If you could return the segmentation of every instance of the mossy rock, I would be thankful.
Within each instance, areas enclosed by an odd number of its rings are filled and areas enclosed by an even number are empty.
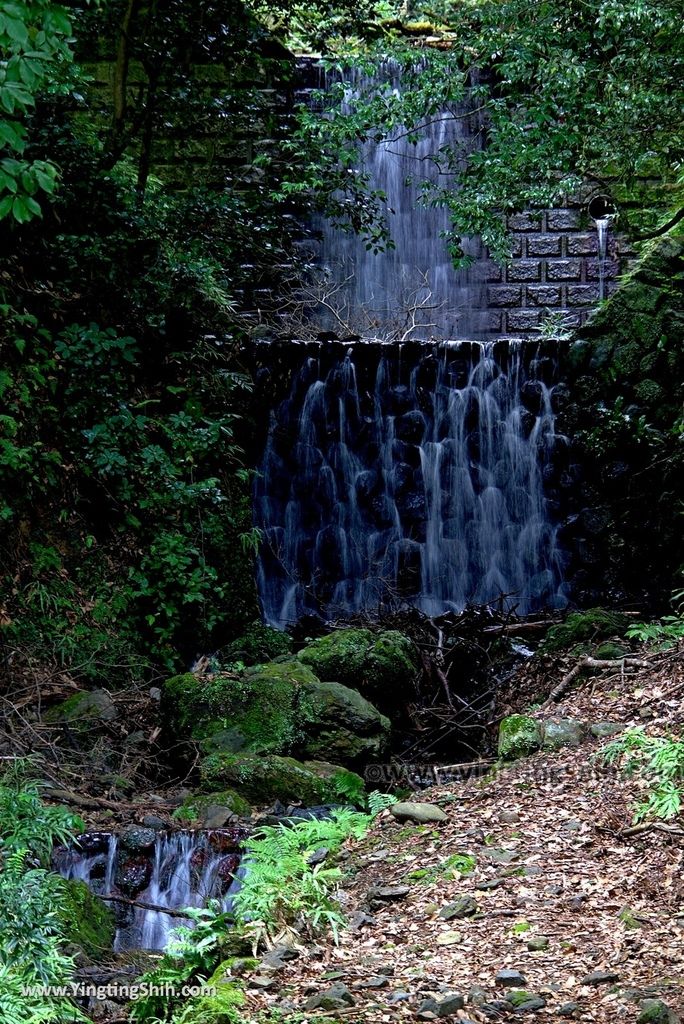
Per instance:
[[[249,626],[245,633],[230,644],[221,653],[221,658],[224,663],[240,661],[247,665],[254,665],[266,662],[277,657],[290,654],[292,649],[292,640],[286,633],[257,621]]]
[[[375,633],[366,629],[342,629],[315,640],[299,653],[299,660],[311,667],[320,680],[337,681],[368,696],[381,706],[396,704],[397,696],[409,690],[417,673],[419,661],[417,649],[411,640],[398,631],[392,630]]]
[[[607,641],[598,645],[593,651],[593,656],[600,660],[615,660],[623,658],[630,654],[630,649],[626,646],[615,642]]]
[[[194,996],[183,1005],[182,1010],[173,1018],[180,1024],[243,1024],[246,1015],[242,1011],[246,999],[241,986],[230,973],[231,960],[219,966],[207,981],[206,987],[215,991],[215,995],[202,995]]]
[[[99,689],[92,691],[80,691],[74,694],[66,700],[49,709],[44,716],[44,722],[51,724],[67,724],[78,729],[81,722],[84,727],[91,728],[95,723],[113,721],[117,716],[117,710],[111,696],[107,691]]]
[[[539,722],[530,716],[517,714],[506,717],[502,720],[499,727],[498,744],[498,756],[507,760],[513,760],[530,754],[540,749],[542,744],[541,730]]]
[[[311,805],[334,801],[339,795],[334,779],[343,769],[336,765],[311,761],[301,762],[293,758],[273,755],[261,756],[250,754],[233,755],[217,753],[204,758],[200,765],[202,788],[206,791],[213,791],[225,787],[237,790],[242,795],[256,805],[265,805],[277,799],[285,803],[299,801]],[[359,779],[362,788],[364,783]]]
[[[595,608],[585,611],[570,613],[564,622],[549,628],[540,646],[540,651],[550,653],[569,650],[578,653],[591,650],[598,641],[608,637],[624,635],[629,627],[630,621],[627,616],[601,608]]]
[[[114,914],[111,908],[98,899],[83,881],[59,879],[59,896],[56,909],[62,933],[66,941],[82,950],[88,958],[96,961],[104,959],[111,955],[116,929]]]
[[[185,823],[200,822],[209,807],[225,807],[238,816],[247,817],[251,814],[251,805],[233,789],[225,789],[220,791],[206,794],[195,794],[189,797],[173,812],[172,817],[175,821]]]
[[[255,666],[239,676],[224,674],[205,680],[188,673],[168,680],[164,688],[164,711],[168,726],[176,735],[197,741],[206,753],[292,755],[312,758],[333,757],[342,763],[352,765],[381,756],[388,746],[390,723],[360,694],[336,682],[320,682],[309,666],[291,658],[281,658],[269,663]]]

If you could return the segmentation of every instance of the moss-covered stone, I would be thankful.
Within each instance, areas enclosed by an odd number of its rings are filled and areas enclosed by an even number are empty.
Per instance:
[[[538,721],[529,716],[517,714],[504,718],[500,724],[498,740],[498,752],[500,757],[507,760],[512,760],[532,753],[540,748],[542,741],[540,725]]]
[[[556,750],[570,746],[578,746],[584,737],[585,733],[584,723],[576,719],[563,718],[545,720],[541,725],[542,743],[543,749]]]
[[[309,758],[332,757],[344,764],[352,765],[382,755],[388,743],[390,723],[360,694],[336,682],[320,682],[308,666],[291,657],[252,667],[239,676],[226,674],[204,679],[188,674],[168,680],[164,688],[165,717],[174,733],[198,741],[206,753],[296,755]]]
[[[592,649],[602,639],[613,636],[623,636],[630,625],[629,618],[621,613],[599,608],[593,608],[586,611],[570,613],[564,622],[549,628],[539,648],[544,652],[553,652],[571,650],[578,653]]]
[[[335,782],[335,776],[342,770],[339,766],[311,761],[301,762],[293,758],[272,755],[260,756],[249,754],[234,755],[217,753],[204,758],[200,765],[202,788],[206,791],[213,791],[225,787],[234,788],[254,804],[263,805],[278,799],[285,803],[300,801],[306,804],[326,803],[337,799],[339,795]]]
[[[84,881],[59,879],[59,897],[56,909],[62,932],[67,942],[79,948],[91,959],[96,960],[104,959],[111,955],[116,929],[113,911],[93,894]]]
[[[320,680],[335,681],[362,692],[378,703],[396,702],[397,695],[411,686],[418,668],[418,654],[413,642],[398,631],[391,630],[375,633],[366,629],[342,629],[317,639],[302,650],[298,656],[301,661],[311,667]]]
[[[67,723],[72,726],[77,726],[82,723],[90,728],[96,721],[105,722],[110,721],[117,717],[116,707],[109,693],[103,689],[92,691],[81,691],[74,694],[66,700],[49,709],[44,716],[44,720],[50,724],[56,724]]]
[[[227,663],[240,661],[247,665],[254,665],[262,663],[280,656],[290,654],[292,649],[292,640],[286,633],[256,621],[250,625],[244,634],[227,646],[221,653],[222,662]]]
[[[216,792],[201,794],[194,794],[186,799],[181,806],[173,812],[172,816],[176,821],[184,823],[198,822],[202,820],[204,813],[211,807],[225,807],[235,814],[242,817],[248,817],[251,812],[251,805],[233,789],[226,789]]]

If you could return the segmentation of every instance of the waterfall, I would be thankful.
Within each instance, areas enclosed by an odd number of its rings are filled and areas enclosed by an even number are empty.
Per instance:
[[[321,325],[342,334],[354,333],[367,337],[427,339],[434,337],[484,338],[491,329],[484,294],[488,265],[478,240],[462,239],[463,250],[472,264],[457,271],[453,268],[445,237],[452,229],[448,209],[433,199],[451,180],[442,165],[448,150],[457,161],[477,146],[481,124],[473,109],[478,105],[467,90],[463,99],[425,118],[416,133],[401,126],[382,140],[369,139],[359,146],[359,163],[355,175],[368,178],[371,190],[386,195],[387,226],[393,247],[375,253],[362,235],[342,229],[332,220],[317,216],[312,226],[320,233],[321,245],[316,261],[325,274],[328,309],[320,308],[316,316]],[[385,89],[390,96],[402,92],[401,69],[394,61],[383,61],[372,76],[355,69],[346,74],[344,110],[352,109],[358,95]],[[327,90],[340,81],[339,72],[321,71],[321,87]]]
[[[563,565],[547,480],[552,479],[554,450],[566,440],[555,435],[553,347],[512,341],[492,343],[460,342],[398,346],[364,343],[307,348],[287,396],[272,412],[267,442],[254,492],[254,518],[263,538],[258,570],[259,591],[265,620],[281,628],[307,613],[340,618],[361,611],[379,611],[407,601],[431,615],[499,599],[522,612],[565,604]]]
[[[171,910],[205,906],[210,899],[219,899],[224,910],[230,909],[231,899],[239,884],[239,856],[236,852],[235,834],[228,829],[208,832],[182,831],[157,835],[153,848],[135,856],[123,849],[115,834],[99,833],[85,835],[81,850],[75,846],[62,850],[56,858],[55,867],[64,878],[84,881],[96,894],[105,896],[129,894],[122,876],[131,860],[135,869],[143,867],[144,887],[136,887],[133,897],[136,901]],[[181,925],[192,926],[190,919],[180,918],[155,910],[112,902],[117,911],[117,928],[114,950],[139,949],[164,950],[173,930]]]

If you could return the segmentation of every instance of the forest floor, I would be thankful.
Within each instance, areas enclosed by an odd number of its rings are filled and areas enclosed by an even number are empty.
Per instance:
[[[416,798],[441,806],[449,817],[443,824],[401,824],[384,811],[364,840],[347,846],[343,860],[347,878],[340,897],[352,926],[340,933],[338,944],[321,940],[298,947],[285,963],[273,951],[246,984],[250,1020],[271,1009],[295,1021],[338,1019],[355,1023],[453,1018],[472,1022],[555,1018],[596,1022],[674,1021],[684,1010],[684,929],[683,828],[664,822],[631,826],[640,783],[602,766],[593,757],[605,741],[592,739],[578,747],[538,753],[506,765],[487,776],[424,791]],[[597,676],[536,717],[561,717],[644,726],[655,734],[681,733],[684,689],[684,654],[658,656],[651,669]],[[519,972],[523,978],[511,978],[496,980],[500,971]]]

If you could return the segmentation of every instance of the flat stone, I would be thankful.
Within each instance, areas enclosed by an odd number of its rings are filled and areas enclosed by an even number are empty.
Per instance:
[[[390,807],[390,813],[399,821],[411,821],[420,824],[448,821],[448,815],[439,807],[433,804],[417,802],[407,801],[405,802],[398,802]]]
[[[608,721],[594,723],[590,725],[589,730],[591,735],[600,739],[609,737],[621,732],[624,728],[624,724]]]
[[[581,981],[581,985],[597,985],[613,983],[618,981],[620,977],[619,973],[612,971],[599,971],[601,970],[592,972],[584,977]]]
[[[543,875],[544,871],[540,866],[536,865],[530,865],[528,866],[524,866],[522,870],[525,877],[534,877]]]
[[[477,913],[478,905],[474,897],[468,895],[464,895],[441,909],[438,916],[442,919],[448,921],[468,917]]]
[[[221,829],[235,817],[235,813],[230,807],[211,804],[202,813],[201,820],[204,827],[208,829]]]
[[[430,1013],[436,1016],[438,1013],[438,1003],[436,999],[432,997],[423,999],[418,1008],[418,1013]]]
[[[447,946],[459,944],[463,940],[460,932],[450,930],[442,932],[436,937],[436,944],[440,946]]]
[[[480,882],[476,885],[476,889],[485,891],[495,889],[501,886],[505,881],[505,879],[501,877],[498,877]]]
[[[509,864],[519,859],[520,854],[516,851],[492,848],[484,851],[484,856],[493,863]]]
[[[542,746],[546,749],[556,750],[565,747],[575,747],[581,744],[584,734],[584,724],[576,719],[566,718],[568,719],[551,719],[542,723]]]
[[[578,1002],[570,1001],[563,1004],[559,1007],[557,1012],[559,1016],[571,1017],[580,1009]]]
[[[495,983],[499,986],[507,988],[514,988],[519,985],[526,985],[526,978],[520,971],[513,969],[503,969],[496,974]]]
[[[402,990],[397,990],[390,993],[387,998],[388,1003],[392,1004],[409,1001],[411,997],[409,993]]]
[[[368,897],[372,900],[378,900],[388,902],[402,900],[410,893],[410,886],[376,886],[368,890]]]
[[[353,996],[348,987],[340,983],[336,983],[324,991],[315,994],[308,998],[305,1004],[305,1010],[335,1010],[354,1005],[355,1001]]]
[[[378,989],[387,988],[389,984],[389,981],[387,977],[383,975],[376,975],[362,981],[358,984],[358,988],[367,989]]]
[[[500,822],[504,824],[515,824],[520,822],[520,813],[516,810],[511,809],[509,810],[504,810],[500,813],[499,818]]]
[[[152,829],[156,831],[166,831],[169,825],[160,817],[154,814],[149,814],[144,816],[142,824],[146,828]]]
[[[549,939],[545,936],[539,935],[541,936],[534,936],[529,939],[527,943],[527,947],[529,951],[542,951],[547,949],[549,945]]]

